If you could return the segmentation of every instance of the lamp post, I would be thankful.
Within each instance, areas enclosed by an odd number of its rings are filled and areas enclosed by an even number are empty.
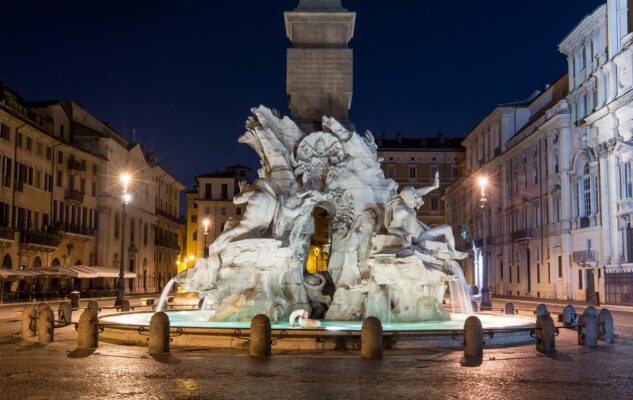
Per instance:
[[[204,248],[203,253],[205,258],[208,257],[207,239],[208,233],[208,229],[210,224],[210,220],[207,218],[206,217],[203,221],[204,233]]]
[[[481,196],[480,201],[482,212],[482,231],[483,235],[482,242],[482,254],[481,258],[482,268],[482,277],[481,300],[480,308],[483,310],[490,310],[492,306],[489,293],[488,284],[488,275],[486,251],[487,241],[486,207],[487,201],[485,190],[489,180],[485,177],[480,177],[478,181],[481,191]]]
[[[115,302],[115,307],[120,307],[125,297],[124,274],[125,274],[124,267],[125,236],[126,205],[131,201],[131,196],[128,192],[128,186],[132,178],[127,173],[123,173],[119,178],[123,188],[122,197],[121,195],[122,205],[121,236],[120,237],[121,241],[120,252],[120,266],[117,296]]]

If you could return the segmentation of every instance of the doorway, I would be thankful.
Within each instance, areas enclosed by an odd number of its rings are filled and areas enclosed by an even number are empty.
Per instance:
[[[596,301],[596,299],[594,299],[595,290],[594,271],[593,269],[587,269],[586,272],[586,301],[592,303]]]

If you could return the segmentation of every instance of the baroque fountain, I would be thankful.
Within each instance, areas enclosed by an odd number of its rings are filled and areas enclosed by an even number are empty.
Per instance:
[[[362,136],[332,118],[323,117],[321,130],[305,133],[293,120],[261,105],[253,109],[239,142],[250,145],[261,159],[260,175],[253,183],[239,182],[240,192],[233,201],[246,207],[240,221],[229,221],[224,231],[208,248],[208,257],[198,259],[196,265],[177,276],[166,285],[157,309],[164,310],[166,299],[174,283],[201,296],[201,310],[167,311],[173,327],[204,330],[181,344],[193,346],[204,336],[215,338],[231,336],[229,340],[202,341],[204,346],[235,347],[254,315],[266,314],[282,337],[297,331],[311,332],[308,339],[327,348],[339,347],[340,337],[335,337],[327,346],[327,332],[359,332],[363,318],[373,316],[380,319],[386,332],[441,332],[450,339],[451,331],[462,327],[466,317],[473,312],[461,268],[456,261],[468,255],[455,249],[453,235],[449,225],[430,227],[417,220],[416,210],[423,204],[423,196],[440,186],[438,174],[431,186],[398,188],[397,183],[383,175],[373,136],[369,131]],[[147,326],[152,312],[109,315],[102,319],[109,328]],[[481,314],[484,328],[503,328],[527,322],[514,317]],[[450,291],[450,314],[443,306],[446,289]],[[131,333],[121,340],[137,341]],[[114,339],[122,339],[120,334],[109,332]],[[301,323],[295,326],[296,315]]]

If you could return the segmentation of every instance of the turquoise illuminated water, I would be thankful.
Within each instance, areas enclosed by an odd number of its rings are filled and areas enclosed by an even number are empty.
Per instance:
[[[207,320],[214,315],[214,311],[198,310],[190,311],[166,311],[172,327],[190,327],[239,329],[250,328],[250,322],[212,322]],[[470,315],[455,313],[451,313],[451,321],[435,321],[411,323],[383,323],[383,331],[406,331],[413,330],[417,331],[430,330],[458,330],[463,329],[464,321]],[[499,314],[476,314],[482,323],[483,329],[529,328],[534,326],[533,318]],[[141,312],[137,313],[119,314],[100,317],[100,321],[114,324],[148,326],[153,312]],[[321,321],[325,329],[331,331],[361,331],[362,321]],[[291,327],[288,321],[272,324],[272,329],[301,330],[300,326]]]

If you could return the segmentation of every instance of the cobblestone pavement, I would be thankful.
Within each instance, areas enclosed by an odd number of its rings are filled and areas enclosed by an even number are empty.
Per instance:
[[[361,360],[358,352],[292,353],[276,353],[268,360],[251,359],[246,352],[227,352],[203,350],[175,350],[168,356],[156,359],[147,355],[146,348],[114,345],[103,343],[92,355],[75,350],[76,335],[72,326],[56,330],[55,343],[40,346],[35,340],[25,340],[5,332],[15,333],[19,329],[16,322],[0,321],[1,331],[6,333],[0,336],[0,399],[52,399],[62,396],[67,399],[180,399],[199,398],[236,400],[241,398],[254,399],[468,399],[472,398],[503,399],[551,398],[568,399],[600,398],[605,399],[630,399],[633,395],[633,338],[618,338],[612,346],[601,341],[598,348],[592,350],[577,346],[575,332],[562,330],[557,342],[558,352],[555,357],[538,356],[533,345],[510,348],[486,349],[483,364],[477,368],[460,366],[461,352],[439,351],[388,351],[382,361]]]

